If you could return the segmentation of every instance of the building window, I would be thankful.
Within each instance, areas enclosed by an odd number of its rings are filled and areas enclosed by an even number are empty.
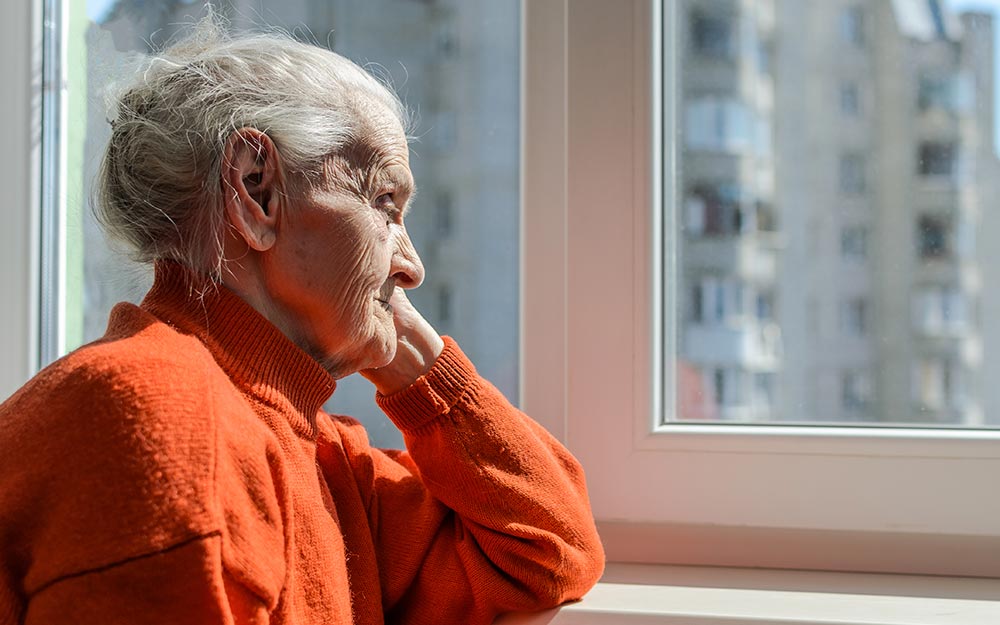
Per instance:
[[[713,369],[713,382],[712,387],[716,405],[726,405],[727,392],[726,381],[726,371],[721,368]]]
[[[757,294],[756,299],[756,316],[758,321],[767,322],[774,320],[774,291],[762,291]]]
[[[741,234],[749,229],[750,220],[746,218],[739,186],[728,184],[717,185],[697,185],[688,197],[686,204],[687,220],[687,232],[693,236],[729,236]]]
[[[870,385],[868,377],[861,371],[850,370],[842,372],[841,379],[841,406],[844,413],[857,415],[866,411],[870,401]]]
[[[774,373],[768,372],[759,372],[754,374],[754,404],[756,408],[768,410],[774,405],[774,381],[775,377]]]
[[[841,229],[840,245],[842,258],[846,260],[862,260],[867,257],[868,241],[868,228],[864,226],[847,226]]]
[[[944,75],[932,74],[923,74],[919,80],[917,102],[920,111],[940,110],[952,113],[962,113],[971,111],[975,103],[975,81],[972,75],[965,71]]]
[[[712,58],[729,59],[734,58],[736,49],[733,19],[723,15],[710,15],[705,13],[697,12],[691,15],[691,37],[692,47],[695,53]]]
[[[970,297],[965,293],[956,287],[927,286],[920,289],[913,296],[913,315],[914,329],[928,335],[961,332],[971,324],[970,308],[974,309],[975,303],[970,301]]]
[[[923,215],[918,220],[917,229],[918,255],[921,260],[934,260],[949,259],[952,255],[950,230],[951,226],[950,219],[944,216],[932,215]]]
[[[754,110],[750,105],[735,98],[704,96],[689,100],[685,107],[685,126],[684,135],[686,148],[693,150],[716,151],[763,156],[771,154],[773,149],[772,127],[768,118]]]
[[[744,403],[743,382],[746,374],[744,370],[734,367],[716,367],[711,369],[711,388],[717,406],[731,408],[739,406]],[[724,410],[721,415],[725,416]]]
[[[852,81],[841,84],[839,92],[840,110],[843,115],[849,117],[856,117],[860,115],[860,97],[858,85]]]
[[[692,287],[692,297],[691,301],[692,311],[692,320],[698,324],[704,320],[703,295],[702,282],[696,282]]]
[[[439,194],[437,200],[435,208],[435,229],[439,238],[448,238],[453,234],[454,224],[454,206],[453,197],[450,192],[445,191]]]
[[[452,110],[444,110],[433,113],[428,127],[429,143],[437,152],[449,152],[455,149],[458,139],[458,120],[456,111]]]
[[[965,398],[961,368],[957,362],[951,358],[945,357],[927,357],[919,360],[914,366],[912,381],[912,394],[914,402],[923,410],[939,411],[950,408],[959,409],[965,405]]]
[[[864,25],[865,27],[864,10],[861,6],[851,6],[842,10],[840,17],[840,37],[843,42],[856,47],[862,47],[865,42]]]
[[[448,59],[453,59],[457,57],[459,52],[459,35],[454,21],[449,20],[439,25],[438,26],[435,38],[435,48],[438,55],[443,58]]]
[[[692,308],[692,317],[695,322],[709,322],[719,324],[737,320],[745,314],[746,307],[744,301],[750,291],[740,281],[730,278],[704,277],[693,286],[691,290],[693,299]]]
[[[867,187],[866,170],[866,162],[863,155],[851,153],[842,155],[839,164],[839,184],[841,192],[847,195],[859,195],[865,193]]]
[[[855,297],[842,302],[840,318],[841,320],[841,328],[845,335],[852,337],[862,337],[868,333],[868,304],[866,298],[862,297]]]
[[[453,305],[453,292],[449,285],[441,285],[438,289],[438,321],[443,324],[450,324],[453,320],[454,316]]]
[[[772,71],[773,59],[774,54],[772,42],[762,39],[757,42],[757,68],[759,73],[766,75],[770,75]]]
[[[956,162],[958,153],[957,145],[953,143],[926,142],[919,145],[918,158],[918,173],[923,176],[941,176],[952,177],[956,172]]]

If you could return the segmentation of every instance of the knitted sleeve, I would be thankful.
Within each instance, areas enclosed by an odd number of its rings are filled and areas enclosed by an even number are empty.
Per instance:
[[[48,625],[88,623],[132,625],[138,623],[149,625],[175,625],[181,623],[227,623],[265,625],[268,621],[266,608],[259,598],[223,572],[221,564],[221,539],[217,534],[194,540],[157,552],[137,557],[108,567],[61,579],[39,590],[29,602],[24,619],[24,625],[44,624]]]
[[[446,348],[430,371],[401,393],[377,397],[378,404],[403,432],[408,451],[353,453],[370,474],[369,521],[373,531],[387,623],[490,623],[500,611],[545,609],[582,596],[599,579],[605,558],[592,517],[581,467],[566,449],[535,422],[508,403],[497,389],[481,378],[452,339],[446,338]]]

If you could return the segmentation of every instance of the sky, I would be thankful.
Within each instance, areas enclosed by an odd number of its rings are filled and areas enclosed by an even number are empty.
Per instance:
[[[91,21],[100,22],[116,0],[86,0],[86,9],[88,17]]]
[[[994,103],[994,144],[995,150],[1000,156],[1000,0],[945,0],[945,5],[955,12],[975,11],[992,13],[994,17],[994,70],[995,74]]]

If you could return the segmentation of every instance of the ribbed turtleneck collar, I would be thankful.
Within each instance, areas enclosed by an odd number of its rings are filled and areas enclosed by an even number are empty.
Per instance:
[[[180,330],[197,336],[206,346],[219,364],[241,389],[278,410],[287,417],[293,429],[301,435],[312,438],[316,435],[315,415],[336,388],[335,379],[311,357],[288,339],[280,330],[238,296],[225,287],[199,279],[180,264],[167,261],[158,261],[155,266],[155,283],[142,302],[142,308]],[[205,284],[208,288],[195,288],[198,283]]]

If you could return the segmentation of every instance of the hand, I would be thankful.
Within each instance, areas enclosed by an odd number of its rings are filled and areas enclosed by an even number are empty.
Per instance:
[[[381,394],[389,395],[405,389],[431,368],[444,347],[444,342],[435,330],[420,314],[409,301],[403,289],[397,286],[389,302],[392,307],[397,339],[397,348],[395,356],[390,363],[382,367],[359,371],[362,375],[373,383]]]

